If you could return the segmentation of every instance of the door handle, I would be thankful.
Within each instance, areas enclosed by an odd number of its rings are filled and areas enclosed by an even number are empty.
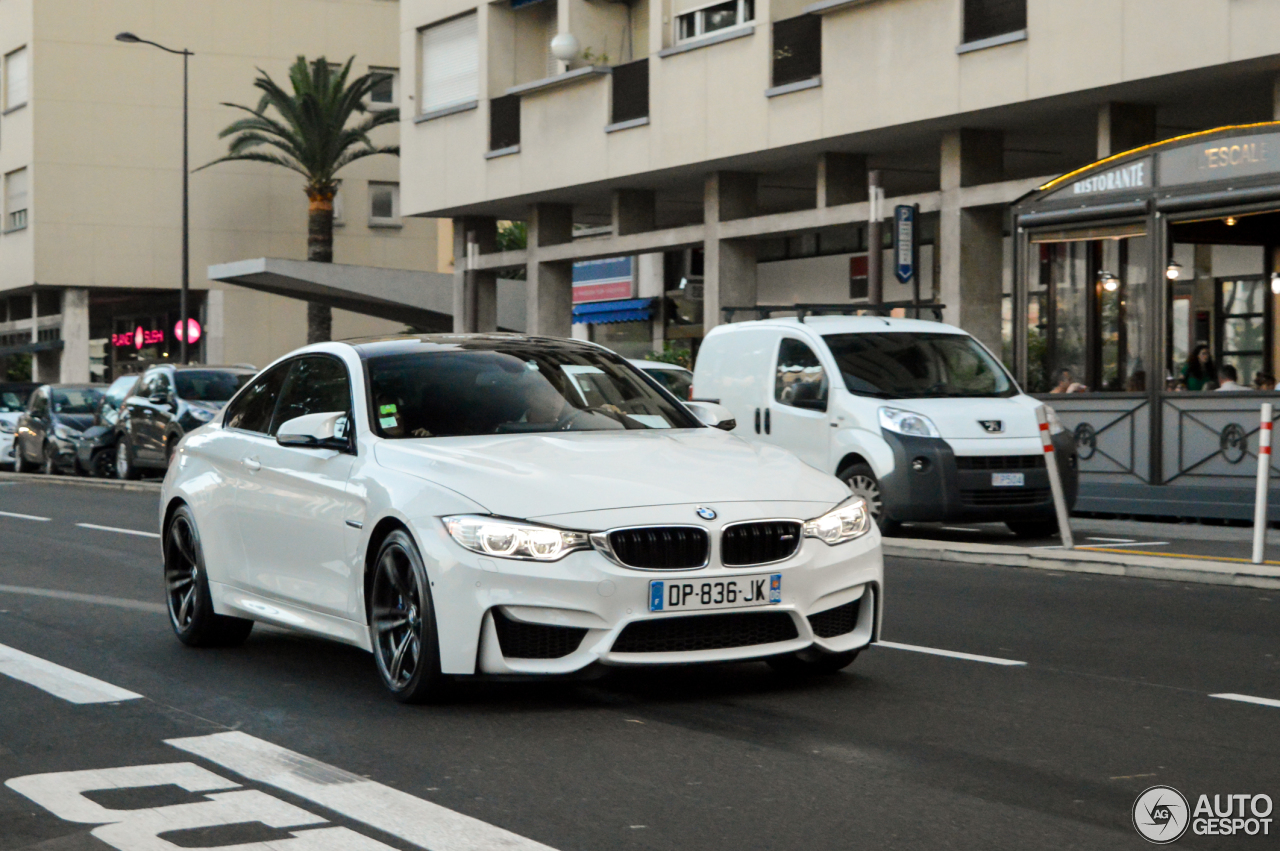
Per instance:
[[[761,431],[761,412],[759,408],[756,408],[754,415],[754,427],[755,433],[759,434]]]
[[[248,457],[243,460],[243,465],[251,471],[255,472],[261,469],[262,465],[260,461],[257,457]]]
[[[765,407],[764,414],[764,428],[765,434],[771,434],[771,428],[770,409]]]

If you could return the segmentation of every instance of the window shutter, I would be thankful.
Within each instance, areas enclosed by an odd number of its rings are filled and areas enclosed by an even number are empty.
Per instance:
[[[9,54],[5,57],[4,68],[7,89],[5,103],[5,108],[11,108],[27,102],[28,73],[27,52],[26,48],[22,48]]]
[[[422,75],[421,111],[425,113],[478,99],[478,20],[474,12],[425,29],[421,31]]]

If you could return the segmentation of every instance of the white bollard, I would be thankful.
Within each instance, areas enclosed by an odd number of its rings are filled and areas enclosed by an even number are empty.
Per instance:
[[[1263,562],[1265,538],[1267,526],[1267,509],[1269,485],[1269,475],[1271,464],[1271,447],[1273,407],[1271,403],[1263,403],[1261,407],[1261,418],[1259,435],[1258,466],[1256,486],[1252,562],[1259,565]]]
[[[1056,460],[1056,454],[1050,433],[1046,406],[1042,405],[1035,410],[1037,417],[1051,490],[1056,512],[1062,545],[1066,549],[1072,549],[1074,545],[1060,472]]]

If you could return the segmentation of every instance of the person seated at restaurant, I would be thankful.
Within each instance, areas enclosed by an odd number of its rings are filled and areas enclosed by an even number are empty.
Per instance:
[[[1254,374],[1253,383],[1254,389],[1262,391],[1274,391],[1276,388],[1276,379],[1274,375],[1263,371],[1259,371]]]
[[[1073,381],[1070,369],[1064,369],[1060,371],[1058,383],[1049,391],[1053,394],[1087,392],[1088,387],[1080,382]]]
[[[1229,364],[1225,364],[1218,370],[1218,382],[1217,391],[1224,391],[1231,392],[1248,390],[1249,388],[1243,386],[1238,383],[1238,373],[1235,367]]]
[[[1190,391],[1210,389],[1215,380],[1217,373],[1208,345],[1201,343],[1194,348],[1181,371],[1181,376]]]

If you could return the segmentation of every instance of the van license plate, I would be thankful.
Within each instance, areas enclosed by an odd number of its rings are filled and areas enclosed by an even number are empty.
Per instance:
[[[649,611],[654,612],[734,608],[781,603],[781,573],[772,575],[739,577],[731,579],[683,582],[679,580],[654,580],[650,582]]]
[[[1021,487],[1025,486],[1025,473],[992,473],[992,487]]]

